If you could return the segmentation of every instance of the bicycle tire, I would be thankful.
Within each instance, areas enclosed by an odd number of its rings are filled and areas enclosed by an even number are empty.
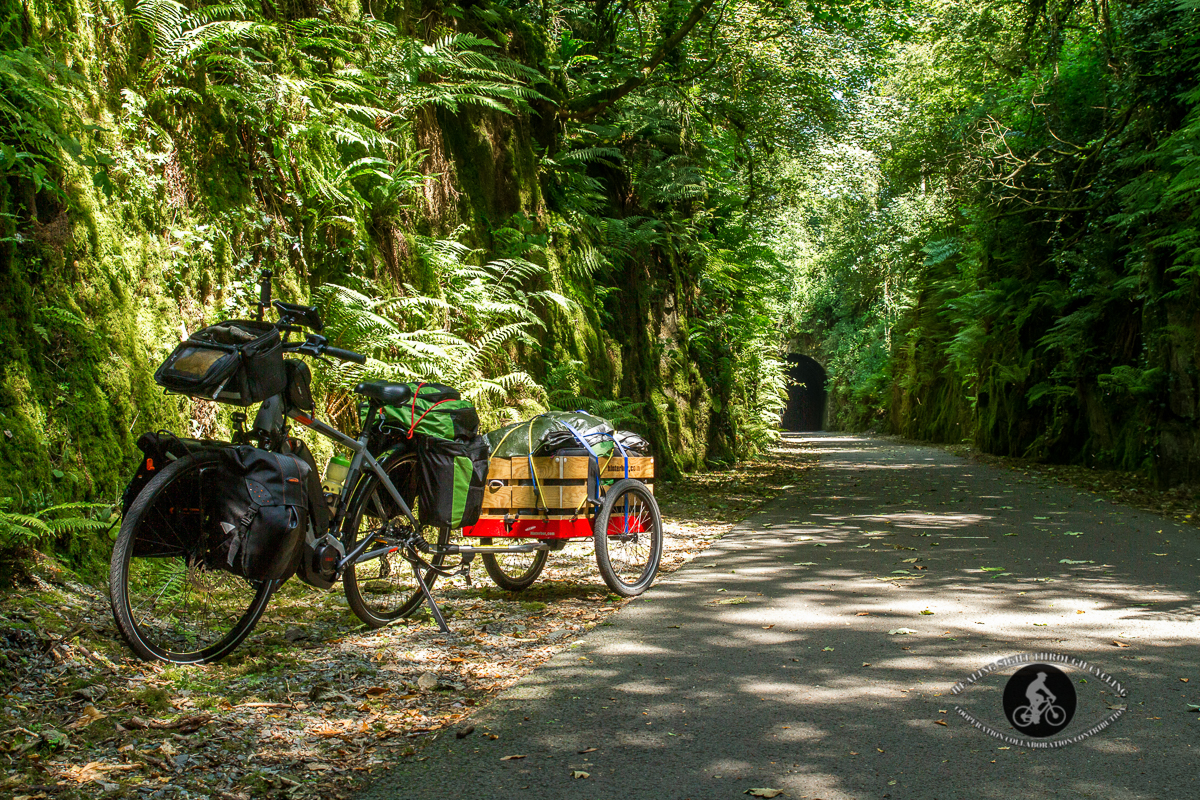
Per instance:
[[[1052,704],[1048,706],[1043,717],[1044,721],[1049,725],[1054,726],[1059,726],[1065,721],[1066,715],[1066,711],[1060,706]]]
[[[140,659],[178,664],[212,663],[226,656],[252,632],[272,595],[272,582],[251,582],[222,569],[218,559],[212,558],[212,546],[224,538],[205,503],[207,478],[216,467],[220,456],[216,451],[201,451],[171,462],[142,489],[125,515],[112,553],[109,579],[110,601],[118,631]]]
[[[532,553],[502,554],[487,553],[481,554],[481,559],[487,573],[494,583],[502,589],[512,592],[520,592],[530,587],[539,577],[548,559],[548,550],[539,550]],[[518,560],[515,556],[533,555],[532,561],[524,571],[516,573],[511,562]],[[479,545],[490,546],[493,542],[492,537],[481,537]]]
[[[608,489],[593,525],[593,537],[598,568],[603,579],[611,591],[622,597],[634,597],[644,592],[654,580],[661,560],[663,544],[663,532],[661,515],[653,495],[645,484],[635,479],[622,479]],[[613,526],[617,526],[615,531],[608,530]]]
[[[343,574],[343,587],[351,610],[369,627],[378,628],[413,614],[424,600],[413,567],[397,551],[348,566]],[[350,500],[349,511],[343,530],[343,544],[348,554],[359,544],[364,534],[373,536],[399,516],[397,509],[387,507],[393,505],[378,477],[369,473],[362,478]],[[381,465],[415,516],[419,515],[416,487],[416,454],[403,452],[386,459]],[[449,527],[424,526],[421,532],[428,542],[443,548],[449,541]],[[425,581],[426,588],[432,588],[438,576],[435,572],[427,571]],[[427,560],[437,568],[445,563],[445,555],[436,555]],[[364,519],[369,520],[369,527],[364,531]]]
[[[1028,727],[1032,724],[1033,716],[1033,710],[1031,706],[1027,705],[1018,708],[1014,710],[1012,720],[1015,726],[1022,729]]]

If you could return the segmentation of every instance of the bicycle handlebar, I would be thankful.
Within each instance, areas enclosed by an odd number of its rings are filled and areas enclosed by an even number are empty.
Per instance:
[[[324,354],[337,358],[344,361],[350,361],[359,364],[365,364],[366,358],[364,355],[351,351],[326,345],[322,349]]]
[[[362,364],[366,363],[366,357],[362,354],[328,345],[325,337],[310,333],[303,342],[286,344],[284,348],[286,352],[297,352],[307,355],[319,357],[328,356],[341,360]]]

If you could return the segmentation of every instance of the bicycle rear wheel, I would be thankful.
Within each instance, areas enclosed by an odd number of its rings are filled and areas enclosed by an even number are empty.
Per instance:
[[[378,628],[410,615],[419,608],[424,599],[418,583],[414,567],[403,557],[401,548],[349,565],[343,575],[343,585],[350,608],[368,626]],[[377,476],[368,473],[360,482],[351,499],[343,534],[343,543],[348,554],[365,538],[375,539],[367,551],[386,550],[388,545],[397,541],[397,533],[409,525]],[[419,519],[416,460],[414,452],[392,456],[381,465],[415,517]],[[443,547],[449,542],[449,527],[423,526],[420,533],[430,544]],[[425,587],[432,587],[437,578],[437,572],[425,571]],[[436,568],[445,563],[445,555],[435,555],[426,559]]]
[[[623,479],[608,488],[602,505],[594,521],[593,536],[598,567],[604,581],[613,592],[624,597],[633,597],[641,594],[650,586],[656,574],[661,559],[663,544],[663,532],[661,516],[655,498],[644,483],[635,479]]]
[[[128,510],[117,538],[110,563],[110,600],[118,630],[134,652],[144,660],[183,664],[215,662],[228,654],[250,634],[265,608],[272,592],[272,582],[252,582],[223,570],[216,548],[226,536],[217,526],[210,500],[219,456],[216,451],[202,451],[171,462],[143,488]]]

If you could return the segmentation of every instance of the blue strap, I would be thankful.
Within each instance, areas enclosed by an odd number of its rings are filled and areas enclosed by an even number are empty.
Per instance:
[[[578,442],[582,444],[589,454],[594,459],[598,459],[598,454],[595,452],[587,441],[586,438],[570,425],[563,421],[557,420],[574,435]]]
[[[557,420],[571,432],[580,444],[585,448],[596,467],[597,476],[595,486],[594,499],[599,500],[599,465],[598,461],[599,457],[587,441],[585,437],[569,424],[561,420]]]
[[[627,480],[629,477],[629,458],[628,453],[616,438],[616,431],[611,435],[614,445],[618,453],[622,456],[624,464],[624,476]]]

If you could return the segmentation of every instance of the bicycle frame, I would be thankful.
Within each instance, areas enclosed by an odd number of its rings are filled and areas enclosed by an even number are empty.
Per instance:
[[[286,411],[286,416],[353,452],[351,463],[344,481],[337,511],[330,523],[329,534],[342,529],[349,506],[349,500],[362,475],[367,472],[376,476],[414,531],[421,527],[403,497],[367,446],[367,435],[380,408],[372,401],[359,438],[355,439],[305,412],[292,408]],[[554,549],[554,545],[547,541],[528,544],[495,546],[453,545],[435,548],[419,536],[412,538],[412,545],[429,555],[465,555],[467,565],[475,553],[523,553]],[[372,537],[365,537],[358,545],[339,560],[336,572],[338,577],[349,566],[382,556],[400,549],[399,545],[387,545],[376,550],[367,549],[373,542]],[[413,568],[419,586],[441,631],[449,633],[449,629],[427,585],[422,570],[422,561],[417,558],[407,558]],[[276,406],[269,399],[261,408],[272,418],[277,414],[282,427],[282,407]],[[431,565],[425,565],[426,570],[433,569]]]

